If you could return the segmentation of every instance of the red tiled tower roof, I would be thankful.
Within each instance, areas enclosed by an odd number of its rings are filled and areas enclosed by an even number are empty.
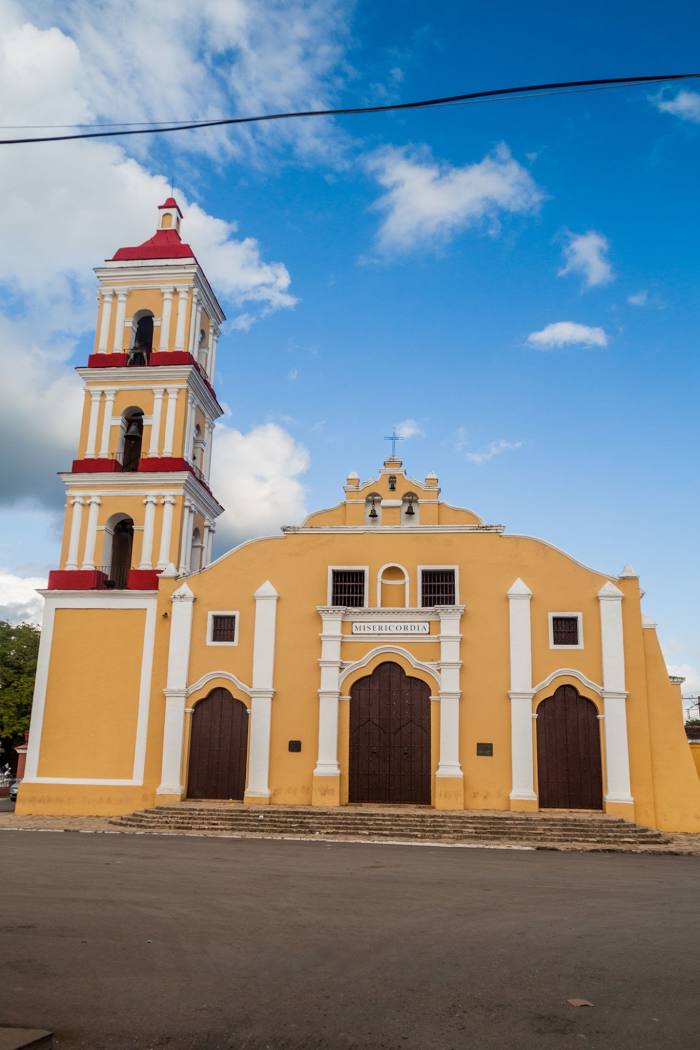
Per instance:
[[[139,245],[119,248],[110,261],[147,260],[183,258],[196,258],[189,244],[183,242],[177,229],[172,227],[165,229],[158,229],[152,237]],[[179,207],[174,197],[168,197],[158,210],[175,209],[180,217],[183,217]]]

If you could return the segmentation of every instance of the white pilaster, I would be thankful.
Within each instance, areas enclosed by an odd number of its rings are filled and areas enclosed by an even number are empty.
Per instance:
[[[212,321],[212,327],[213,335],[211,341],[208,363],[208,373],[210,380],[213,386],[215,379],[215,368],[217,347],[219,335],[219,330],[214,326]]]
[[[67,560],[64,568],[68,570],[76,570],[78,567],[78,551],[82,520],[84,500],[82,497],[72,497],[71,502],[72,510],[71,527]]]
[[[90,409],[87,438],[85,452],[85,458],[94,458],[96,451],[96,441],[99,407],[102,392],[93,390],[90,393]]]
[[[181,776],[184,721],[194,596],[187,584],[183,583],[173,594],[171,600],[171,617],[166,689],[164,691],[166,699],[163,739],[161,782],[156,793],[160,795],[182,795],[184,789]]]
[[[105,391],[105,398],[103,410],[103,419],[100,448],[99,456],[105,458],[109,455],[110,438],[113,412],[113,408],[116,392],[116,388],[107,388]]]
[[[159,456],[162,403],[165,391],[164,388],[155,388],[153,392],[153,406],[150,437],[149,456]]]
[[[509,610],[510,676],[512,788],[509,796],[511,800],[536,800],[534,789],[534,765],[532,719],[532,675],[531,604],[532,592],[519,577],[508,591]]]
[[[187,573],[190,571],[191,549],[194,514],[194,508],[191,500],[185,500],[183,514],[182,533],[180,551],[179,569],[180,573]]]
[[[118,353],[124,351],[124,335],[125,311],[127,294],[124,290],[117,293],[117,309],[116,313],[113,343],[113,352]]]
[[[176,326],[175,345],[175,349],[181,351],[185,350],[185,329],[188,295],[188,288],[178,288],[178,306]]]
[[[342,611],[334,609],[321,611],[322,626],[321,639],[319,706],[319,729],[317,763],[313,773],[317,776],[337,776],[341,773],[338,761],[338,738],[341,656],[342,626]]]
[[[144,499],[145,510],[142,543],[141,560],[138,567],[140,569],[148,570],[152,569],[152,551],[154,534],[155,509],[157,496],[148,495]]]
[[[95,562],[94,564],[99,509],[101,502],[100,498],[96,496],[92,496],[87,501],[89,508],[84,553],[83,562],[81,568],[84,570],[95,570]]]
[[[204,535],[202,555],[202,567],[204,567],[211,562],[211,551],[213,539],[213,535],[215,531],[215,526],[214,522],[206,518],[204,528]]]
[[[195,413],[195,407],[196,403],[193,395],[189,393],[187,403],[184,457],[188,462],[192,462],[192,454],[194,437]]]
[[[104,290],[102,293],[102,309],[100,329],[98,345],[98,352],[103,353],[107,353],[107,347],[109,328],[111,316],[113,294],[113,290]]]
[[[163,299],[162,316],[160,332],[159,351],[168,351],[172,304],[174,288],[163,288]]]
[[[196,355],[196,326],[199,307],[198,306],[198,289],[192,288],[191,305],[190,324],[187,348],[191,354]]]
[[[622,607],[623,593],[609,581],[598,593],[600,609],[603,680],[604,719],[607,790],[605,802],[620,803],[632,803],[626,710],[626,699]]]
[[[253,653],[253,677],[252,686],[248,786],[244,796],[249,799],[270,798],[269,773],[271,722],[271,706],[274,693],[274,665],[276,630],[276,607],[279,596],[270,581],[266,581],[255,593],[256,608]]]
[[[164,457],[169,457],[173,455],[173,450],[174,432],[177,401],[179,391],[178,388],[171,387],[167,389],[168,400],[167,404],[165,428],[164,440],[162,453]]]
[[[213,443],[214,424],[211,421],[207,420],[205,429],[206,439],[205,456],[203,470],[206,482],[209,482],[211,469],[211,462]]]
[[[158,569],[166,569],[170,563],[170,551],[172,535],[173,514],[173,510],[175,503],[174,497],[168,496],[162,498],[161,502],[163,506],[160,546],[157,565]]]
[[[461,659],[460,653],[461,639],[460,622],[464,607],[458,606],[438,606],[435,610],[439,613],[441,642],[440,665],[441,680],[440,693],[440,751],[438,768],[436,774],[437,778],[463,778],[459,753],[460,731],[460,702],[461,696],[460,681]]]

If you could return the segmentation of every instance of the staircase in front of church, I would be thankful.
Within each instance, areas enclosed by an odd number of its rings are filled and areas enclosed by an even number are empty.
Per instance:
[[[579,814],[555,812],[534,814],[486,811],[444,812],[426,808],[353,806],[333,808],[268,806],[254,807],[238,803],[185,801],[178,804],[160,806],[115,818],[110,822],[123,830],[143,833],[219,835],[288,838],[406,842],[433,842],[453,844],[534,846],[539,848],[626,849],[663,846],[671,841],[660,832],[601,814]]]

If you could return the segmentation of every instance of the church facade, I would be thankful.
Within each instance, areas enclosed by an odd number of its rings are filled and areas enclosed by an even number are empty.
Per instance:
[[[100,288],[95,351],[79,371],[86,395],[77,457],[62,478],[68,494],[60,566],[49,578],[24,782],[20,790],[17,812],[52,814],[118,814],[185,798],[230,799],[253,805],[413,804],[451,810],[598,810],[665,830],[700,831],[700,785],[683,729],[679,680],[669,678],[653,624],[642,615],[639,578],[629,567],[616,577],[588,568],[543,540],[513,534],[443,500],[436,475],[413,479],[393,454],[368,482],[348,474],[340,503],[275,536],[246,542],[212,563],[212,541],[221,507],[209,485],[213,428],[222,411],[213,388],[217,342],[224,315],[192,249],[180,237],[181,211],[171,197],[160,207],[157,233],[142,245],[121,249],[97,271]]]

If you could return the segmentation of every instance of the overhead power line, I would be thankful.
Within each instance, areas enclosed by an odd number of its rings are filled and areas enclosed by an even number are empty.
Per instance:
[[[171,122],[143,122],[143,126],[135,127],[131,124],[101,125],[59,125],[59,127],[101,127],[110,129],[81,131],[67,135],[30,136],[17,138],[0,139],[0,145],[14,145],[44,142],[53,142],[95,138],[155,134],[215,127],[304,118],[333,117],[420,109],[501,99],[509,97],[531,97],[535,95],[565,93],[578,89],[602,90],[620,87],[695,79],[700,77],[700,73],[675,74],[603,78],[491,89],[422,100],[372,106],[363,106],[276,113],[195,121]]]

